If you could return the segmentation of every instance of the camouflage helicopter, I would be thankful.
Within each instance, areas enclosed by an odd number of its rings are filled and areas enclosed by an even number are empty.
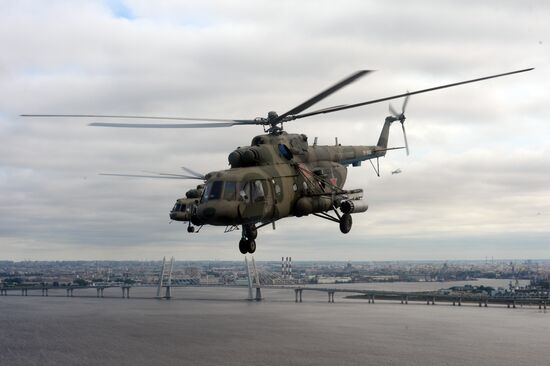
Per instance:
[[[170,219],[189,223],[187,229],[189,233],[198,232],[203,225],[226,226],[225,232],[242,229],[238,248],[242,254],[255,252],[258,229],[268,225],[275,227],[275,222],[282,218],[312,215],[337,223],[342,233],[348,233],[352,227],[352,214],[367,212],[368,205],[364,199],[362,189],[344,189],[348,165],[359,166],[367,159],[379,176],[379,158],[384,156],[388,150],[405,149],[409,155],[409,149],[404,123],[406,119],[405,110],[410,96],[436,90],[524,72],[533,70],[529,68],[405,93],[354,104],[340,105],[305,113],[303,111],[372,71],[362,69],[281,115],[271,110],[265,117],[250,119],[213,119],[201,118],[101,115],[21,115],[37,117],[84,117],[195,121],[200,123],[162,124],[120,123],[91,123],[90,126],[127,128],[215,128],[248,125],[263,125],[264,134],[253,137],[250,146],[239,147],[228,155],[229,169],[202,174],[182,166],[188,174],[157,173],[141,174],[101,174],[114,176],[177,179],[194,179],[202,181],[197,187],[186,192],[186,197],[178,199],[170,212]],[[320,114],[325,114],[390,100],[405,97],[400,113],[390,105],[390,115],[386,117],[377,144],[370,146],[343,146],[337,142],[332,146],[317,145],[317,139],[309,145],[307,135],[286,133],[283,128],[284,123]],[[401,124],[405,147],[388,147],[388,142],[390,127],[395,121]]]

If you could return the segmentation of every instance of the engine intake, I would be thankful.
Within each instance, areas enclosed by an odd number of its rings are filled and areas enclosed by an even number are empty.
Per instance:
[[[348,200],[342,202],[340,207],[341,211],[345,214],[359,213],[364,212],[368,210],[368,205],[365,201],[361,200]]]

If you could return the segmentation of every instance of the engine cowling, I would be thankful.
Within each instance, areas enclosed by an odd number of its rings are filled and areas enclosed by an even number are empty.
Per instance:
[[[197,189],[191,189],[186,192],[186,198],[191,199],[196,199],[200,198],[202,192]]]
[[[239,148],[230,153],[228,157],[228,161],[232,168],[254,166],[272,162],[267,146],[263,145],[260,146],[256,146]]]
[[[328,197],[303,197],[298,200],[295,205],[294,214],[298,217],[308,215],[312,213],[317,213],[327,211],[332,207],[332,200]]]

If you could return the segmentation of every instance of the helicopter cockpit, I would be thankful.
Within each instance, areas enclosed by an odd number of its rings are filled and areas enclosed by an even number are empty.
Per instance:
[[[176,202],[176,203],[173,208],[171,212],[186,212],[187,210],[187,205],[182,203]]]
[[[180,221],[190,221],[192,213],[192,207],[196,201],[194,199],[182,198],[183,199],[178,199],[169,214],[171,220]]]
[[[191,221],[196,225],[210,224],[214,223],[219,224],[233,225],[243,219],[252,221],[264,218],[267,213],[272,211],[273,200],[269,199],[271,192],[268,182],[264,179],[254,178],[240,182],[232,179],[232,176],[223,177],[219,176],[216,180],[212,180],[206,183],[199,202],[198,203],[196,212],[193,216]]]
[[[237,198],[237,182],[231,181],[224,181],[219,180],[215,181],[209,182],[206,185],[202,195],[200,203],[206,203],[210,201],[220,200],[231,201],[235,201]]]
[[[258,180],[251,180],[243,183],[232,181],[222,181],[220,180],[207,183],[203,192],[200,203],[205,203],[216,200],[233,201],[239,201],[247,203],[254,202],[261,202],[265,201],[265,189],[266,185],[265,180]]]

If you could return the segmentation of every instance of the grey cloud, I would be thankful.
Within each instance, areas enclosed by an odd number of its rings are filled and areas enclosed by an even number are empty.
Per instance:
[[[277,258],[281,252],[317,259],[351,259],[425,257],[495,256],[550,255],[540,244],[549,240],[546,216],[550,211],[547,135],[550,131],[544,118],[548,113],[548,5],[544,2],[453,3],[424,1],[410,4],[351,1],[344,6],[330,2],[271,2],[213,3],[124,1],[132,19],[121,18],[101,2],[22,2],[6,4],[0,17],[0,43],[5,47],[0,57],[0,249],[5,258],[156,258],[164,250],[189,258],[238,258],[235,235],[222,234],[220,228],[207,228],[202,234],[189,236],[182,225],[168,224],[168,209],[194,182],[166,182],[99,177],[97,172],[178,171],[182,164],[204,172],[227,168],[227,154],[237,146],[247,145],[260,130],[252,126],[222,130],[130,131],[86,127],[91,120],[38,120],[18,118],[19,113],[115,113],[232,118],[250,118],[288,109],[360,67],[379,70],[323,102],[319,107],[353,102],[529,66],[537,67],[535,72],[411,98],[407,124],[413,155],[406,159],[400,151],[383,158],[383,177],[375,178],[369,166],[350,169],[348,186],[364,188],[372,207],[366,215],[356,217],[352,234],[342,237],[335,226],[315,218],[283,219],[275,232],[261,231],[258,257]],[[345,144],[371,144],[376,142],[388,104],[383,104],[287,124],[287,130],[319,137],[321,143],[333,143],[335,135]],[[398,125],[390,134],[393,146],[403,144]],[[390,177],[390,170],[401,167],[403,174]]]

